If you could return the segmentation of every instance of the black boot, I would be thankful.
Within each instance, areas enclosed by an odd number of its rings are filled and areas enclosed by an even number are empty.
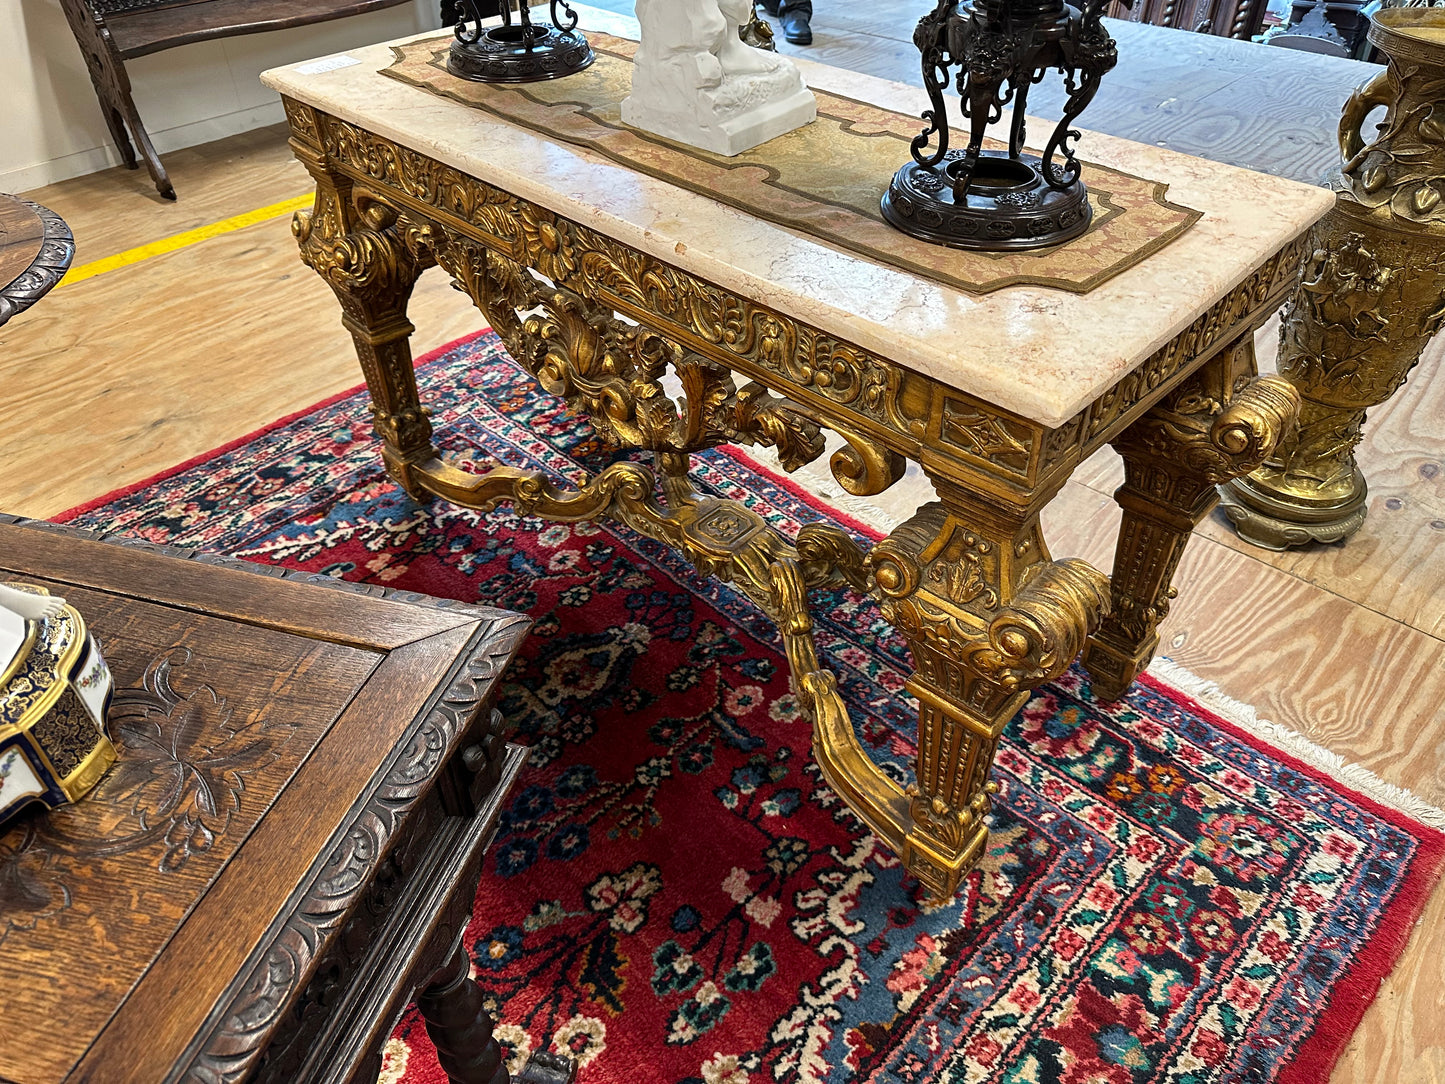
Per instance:
[[[780,20],[785,39],[790,43],[800,45],[808,45],[812,43],[813,37],[810,26],[809,15],[799,11],[788,11],[781,15]]]

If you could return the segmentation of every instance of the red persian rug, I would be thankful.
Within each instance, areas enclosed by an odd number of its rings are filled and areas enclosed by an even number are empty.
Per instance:
[[[491,851],[468,937],[477,976],[516,1056],[547,1047],[575,1054],[583,1084],[745,1084],[936,1081],[1060,1084],[1322,1081],[1398,956],[1441,869],[1445,835],[1350,790],[1148,677],[1120,703],[1098,704],[1078,671],[1041,690],[1011,724],[994,773],[1000,788],[990,853],[953,901],[934,908],[819,778],[773,626],[729,586],[699,576],[671,550],[617,526],[543,524],[504,506],[489,514],[411,502],[382,475],[363,394],[350,393],[69,516],[80,525],[529,612],[537,624],[500,704],[534,752]],[[488,335],[441,350],[418,373],[445,448],[574,477],[606,454],[589,427],[535,387]],[[819,639],[866,744],[901,777],[914,751],[914,709],[903,693],[908,651],[868,601],[841,590],[814,597]],[[819,518],[865,530],[726,449],[698,458],[699,487],[748,502],[786,533]],[[399,1024],[383,1079],[419,1084],[443,1079],[415,1016]]]

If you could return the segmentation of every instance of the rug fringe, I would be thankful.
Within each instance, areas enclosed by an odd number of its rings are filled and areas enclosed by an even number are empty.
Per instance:
[[[1167,657],[1159,656],[1149,665],[1149,673],[1196,700],[1211,711],[1244,730],[1276,747],[1364,796],[1405,814],[1430,827],[1445,830],[1445,811],[1430,804],[1409,790],[1387,782],[1362,765],[1345,761],[1343,757],[1323,747],[1288,727],[1260,717],[1253,707],[1224,693],[1216,683],[1201,677]]]

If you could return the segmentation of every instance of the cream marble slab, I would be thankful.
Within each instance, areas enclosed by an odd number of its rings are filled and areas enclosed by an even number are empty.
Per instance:
[[[978,297],[842,251],[743,212],[378,74],[392,62],[388,44],[349,51],[358,64],[306,75],[293,65],[264,72],[261,80],[274,90],[369,129],[707,279],[977,397],[1046,425],[1061,425],[1150,355],[1333,205],[1330,191],[1095,133],[1086,133],[1081,145],[1084,158],[1169,184],[1169,198],[1205,213],[1195,226],[1155,255],[1083,296],[1036,286],[1011,287]],[[916,115],[927,105],[921,89],[799,59],[807,85]],[[634,19],[576,5],[583,28],[636,37]],[[1029,128],[1036,133],[1050,130],[1042,120]]]

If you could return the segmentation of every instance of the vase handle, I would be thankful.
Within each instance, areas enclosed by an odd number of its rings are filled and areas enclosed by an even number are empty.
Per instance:
[[[1347,101],[1342,112],[1338,133],[1339,144],[1344,164],[1343,168],[1346,173],[1357,163],[1353,161],[1367,145],[1360,130],[1368,114],[1377,106],[1389,106],[1393,100],[1390,91],[1390,80],[1388,70],[1375,75],[1369,82],[1356,89]]]

